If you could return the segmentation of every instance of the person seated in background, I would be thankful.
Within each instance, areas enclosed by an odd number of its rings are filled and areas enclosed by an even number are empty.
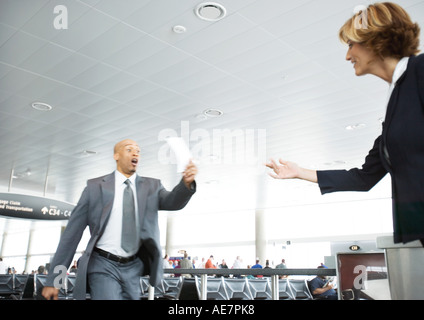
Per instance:
[[[285,259],[282,259],[280,264],[276,265],[275,269],[276,268],[277,269],[287,269],[286,262],[285,264]],[[286,275],[279,275],[279,279],[283,279],[289,277]]]
[[[260,260],[258,259],[256,259],[256,264],[251,267],[251,269],[263,269],[263,267],[260,263]],[[264,276],[262,275],[256,275],[257,278],[261,278]]]
[[[216,269],[216,265],[215,267],[213,260],[214,262],[214,258],[212,254],[209,259],[207,261],[205,265],[205,268],[208,269]]]
[[[256,264],[251,267],[253,269],[261,269],[263,268],[261,264],[260,265],[260,261],[258,258],[256,261]]]
[[[193,269],[193,265],[189,258],[188,253],[186,252],[184,252],[184,258],[181,260],[180,265],[181,269]],[[187,278],[191,278],[191,274],[182,274],[183,277]]]
[[[335,290],[333,285],[326,276],[317,276],[309,282],[309,288],[314,298],[317,299],[338,300],[338,296],[336,290]],[[318,268],[324,268],[323,266],[319,266]]]

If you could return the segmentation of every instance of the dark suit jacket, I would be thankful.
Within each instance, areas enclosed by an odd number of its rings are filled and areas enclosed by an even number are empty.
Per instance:
[[[337,191],[368,191],[389,172],[392,182],[394,242],[407,242],[418,239],[424,239],[424,55],[410,57],[406,71],[397,82],[389,101],[385,119],[382,130],[382,134],[376,139],[373,147],[370,151],[361,169],[317,171],[318,181],[322,194]]]
[[[59,273],[53,272],[57,265],[69,266],[86,227],[89,226],[91,236],[84,253],[79,262],[76,283],[74,290],[74,299],[85,299],[86,293],[87,267],[95,245],[102,235],[110,215],[113,204],[115,188],[115,173],[89,180],[78,203],[74,209],[66,228],[62,235],[55,255],[51,263],[49,274],[46,285],[54,287],[54,279]],[[189,190],[182,181],[170,192],[163,187],[160,180],[137,176],[136,180],[138,211],[140,222],[142,246],[137,254],[144,264],[144,274],[150,275],[150,282],[154,287],[160,283],[163,273],[158,221],[158,210],[178,210],[183,208],[188,202],[195,191],[195,183],[193,183],[193,189]]]

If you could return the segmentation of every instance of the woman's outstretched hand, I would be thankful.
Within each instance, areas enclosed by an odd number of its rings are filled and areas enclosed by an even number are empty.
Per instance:
[[[317,183],[317,174],[315,170],[305,169],[300,167],[295,163],[281,159],[279,159],[279,163],[272,159],[265,165],[269,168],[273,170],[273,173],[268,174],[275,179],[294,179],[296,178],[313,182]]]
[[[299,176],[299,166],[295,163],[287,161],[280,159],[278,164],[274,159],[273,160],[272,158],[270,162],[266,164],[267,167],[273,170],[273,173],[269,173],[270,176],[276,179],[289,179],[298,178]]]

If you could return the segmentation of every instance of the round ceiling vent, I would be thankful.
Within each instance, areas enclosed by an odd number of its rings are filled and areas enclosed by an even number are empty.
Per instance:
[[[202,113],[208,117],[218,117],[223,115],[223,112],[221,110],[215,109],[207,109]]]
[[[176,25],[173,27],[173,31],[176,33],[181,34],[186,32],[187,31],[186,27],[185,27],[181,25]]]
[[[213,2],[207,2],[199,4],[195,9],[195,15],[201,19],[208,21],[217,21],[225,17],[226,15],[226,9],[220,4]]]
[[[52,110],[52,106],[51,106],[48,104],[40,102],[34,102],[30,105],[36,110],[41,111],[48,111]]]

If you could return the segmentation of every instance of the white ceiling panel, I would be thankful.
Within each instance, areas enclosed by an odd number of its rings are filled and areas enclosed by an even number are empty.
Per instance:
[[[218,64],[218,63],[243,54],[244,53],[249,52],[253,49],[261,46],[271,42],[275,38],[260,27],[255,27],[247,31],[229,39],[218,43],[213,46],[208,48],[203,51],[196,54],[196,56],[207,62],[214,64]]]
[[[242,53],[234,56],[230,56],[230,58],[216,64],[227,72],[234,73],[239,72],[256,65],[262,63],[275,59],[280,56],[286,54],[293,52],[293,49],[288,46],[281,41],[276,40],[264,43],[264,45],[253,48]],[[262,57],[262,59],[257,59],[258,55]]]
[[[64,30],[58,30],[58,34],[52,38],[52,41],[69,49],[77,51],[91,42],[96,40],[96,39],[118,23],[118,21],[95,10],[88,10],[79,18],[74,21],[69,23],[68,29]],[[67,32],[71,30],[73,32]]]
[[[120,48],[124,48],[137,40],[143,36],[140,32],[122,23],[118,23],[111,28],[80,49],[79,52],[93,58],[98,60],[102,60],[108,57],[117,52]]]
[[[115,92],[109,94],[109,98],[126,103],[155,90],[159,88],[159,86],[155,84],[148,81],[142,80],[138,80],[134,84],[130,84],[125,88],[123,88]]]
[[[48,43],[42,47],[38,50],[32,54],[24,61],[20,65],[20,67],[31,72],[41,74],[45,74],[50,69],[52,65],[56,65],[61,63],[70,56],[72,52],[56,45]]]
[[[96,0],[91,3],[88,1],[83,0],[82,2],[86,3],[89,5],[93,6],[98,10],[108,15],[115,17],[116,19],[123,20],[148,4],[152,0],[125,0],[125,5],[116,5],[116,0]]]
[[[89,88],[96,87],[100,83],[104,82],[114,76],[118,74],[119,71],[115,68],[109,66],[102,63],[97,63],[97,64],[77,75],[73,78],[68,80],[67,83],[81,89],[86,90],[91,89]]]
[[[142,49],[139,55],[134,56],[134,63],[125,69],[127,71],[141,78],[147,78],[175,64],[183,61],[187,58],[187,54],[173,47],[168,47],[163,43],[149,37],[145,37],[140,47]]]
[[[41,10],[48,2],[48,0],[24,0],[20,1],[10,0],[2,0],[0,6],[0,21],[14,27],[19,28],[23,26],[29,20]]]
[[[69,56],[68,56],[61,62],[56,64],[52,64],[47,71],[45,75],[54,79],[65,83],[69,80],[75,77],[79,74],[94,66],[97,63],[96,60],[75,53]]]
[[[46,40],[51,40],[61,34],[65,35],[68,29],[56,29],[53,24],[55,19],[59,16],[59,12],[55,13],[54,10],[57,5],[66,6],[68,14],[67,18],[68,26],[72,25],[84,14],[90,9],[87,5],[82,4],[80,1],[70,0],[58,1],[54,0],[44,1],[34,0],[36,1],[28,0],[14,1],[25,4],[26,7],[31,7],[32,3],[44,3],[36,13],[22,25],[21,30],[32,34]],[[13,10],[13,14],[17,14],[17,11]]]
[[[0,23],[0,45],[2,46],[17,30],[14,28]]]
[[[251,3],[238,11],[244,16],[258,24],[262,24],[275,18],[283,14],[291,11],[310,2],[314,1],[312,0],[286,1],[282,2],[281,0],[268,0],[264,1],[251,1]]]
[[[7,99],[9,98],[13,99],[14,97],[13,95],[20,91],[30,83],[36,79],[36,76],[32,74],[29,74],[19,69],[13,69],[6,75],[0,80],[0,88],[4,93],[2,96],[3,99]],[[17,108],[24,107],[20,105],[16,105]],[[5,108],[1,110],[8,110],[8,108]]]
[[[187,52],[194,54],[206,50],[223,41],[225,41],[245,32],[253,28],[255,25],[238,14],[233,14],[222,20],[220,23],[214,24],[204,29],[200,32],[195,33],[190,37],[188,37],[176,43],[175,46]]]
[[[318,1],[309,1],[288,11],[283,10],[283,13],[261,24],[263,27],[273,34],[279,37],[290,35],[292,33],[307,27],[316,23],[327,24],[326,20],[342,11],[346,12],[347,15],[353,13],[353,9],[356,5],[355,3],[352,7],[352,1],[348,0],[332,1],[334,0],[322,0]],[[336,32],[341,25],[334,30]],[[348,16],[343,22],[347,20],[350,17]],[[280,6],[284,7],[283,2]]]
[[[41,97],[54,90],[60,86],[60,84],[53,80],[46,78],[42,78],[38,77],[29,83],[24,87],[17,92],[16,93],[16,94],[23,95],[32,99]]]
[[[210,65],[200,60],[194,59],[191,57],[189,57],[184,60],[174,64],[147,78],[153,82],[167,87],[171,84],[176,82],[179,83],[186,79],[194,79],[196,74],[202,74],[202,72],[207,72],[207,69],[210,69]]]
[[[186,0],[183,5],[180,1],[150,1],[143,6],[139,9],[134,11],[130,16],[126,17],[123,21],[147,33],[153,32],[156,29],[160,27],[168,21],[171,20],[197,5],[197,1],[193,0]]]
[[[46,41],[40,39],[21,31],[16,31],[8,40],[4,42],[1,48],[0,58],[2,62],[14,65],[18,65],[27,59],[39,49],[46,44]]]

